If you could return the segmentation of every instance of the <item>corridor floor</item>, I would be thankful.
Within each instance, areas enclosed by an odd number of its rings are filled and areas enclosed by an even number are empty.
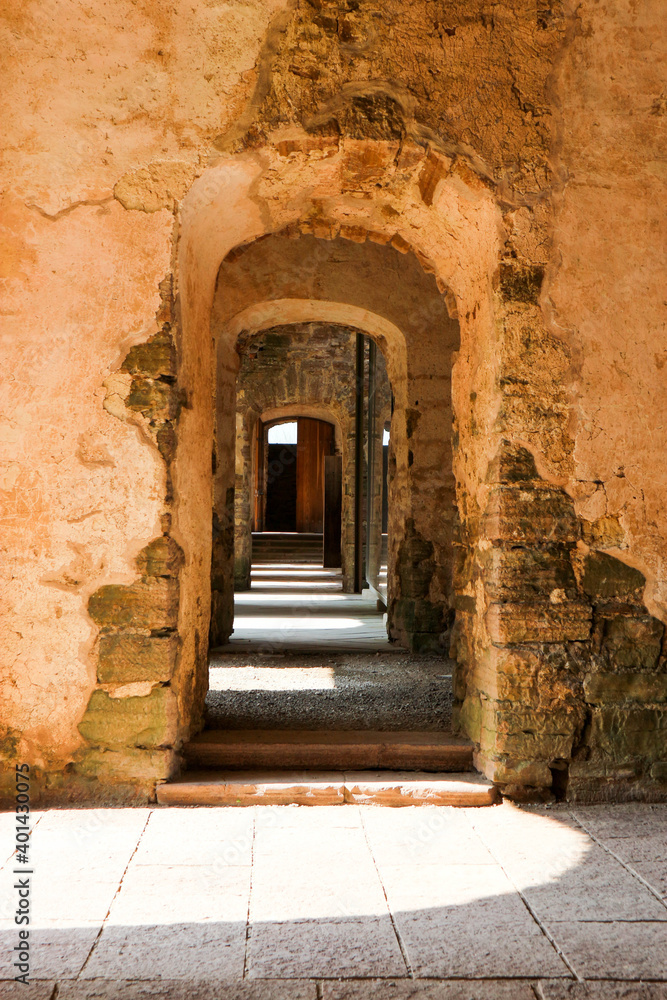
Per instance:
[[[234,631],[224,651],[237,652],[242,650],[264,653],[328,650],[382,652],[391,650],[383,614],[377,610],[377,597],[367,590],[360,594],[343,594],[341,571],[299,562],[263,563],[253,564],[251,589],[235,594]]]
[[[33,814],[32,855],[31,987],[12,983],[12,949],[16,943],[13,843],[15,816],[0,814],[0,836],[3,845],[0,997],[70,1000],[113,998],[179,998],[183,1000],[408,1000],[576,1000],[580,998],[654,1000],[667,998],[667,805],[519,808],[508,804],[488,809],[335,807],[65,809]]]

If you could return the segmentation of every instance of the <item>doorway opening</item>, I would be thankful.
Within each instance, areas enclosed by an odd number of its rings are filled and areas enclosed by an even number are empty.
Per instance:
[[[254,470],[255,498],[253,517],[253,533],[274,532],[323,535],[325,512],[325,462],[327,457],[335,457],[335,433],[333,424],[323,420],[301,416],[296,419],[278,419],[265,423],[260,419],[256,426],[256,457]]]
[[[238,340],[239,368],[237,379],[235,522],[235,618],[228,649],[276,650],[351,649],[375,652],[390,649],[386,623],[386,567],[382,585],[382,552],[386,547],[387,523],[383,537],[383,502],[388,509],[388,461],[383,461],[384,428],[391,420],[392,396],[383,355],[371,339],[353,329],[323,323],[287,326]]]

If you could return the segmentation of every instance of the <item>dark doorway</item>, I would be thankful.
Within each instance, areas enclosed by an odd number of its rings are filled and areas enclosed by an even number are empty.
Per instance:
[[[268,428],[268,440],[265,452],[267,456],[265,530],[275,532],[295,532],[297,528],[297,443],[287,439],[296,438],[296,425],[291,435],[292,424],[283,424]],[[276,437],[285,439],[275,441]]]
[[[276,422],[263,426],[261,431],[266,437],[263,452],[265,456],[265,502],[263,524],[257,529],[272,532],[322,533],[324,521],[324,462],[326,457],[333,454],[335,446],[333,425],[325,421],[303,417],[293,420]]]

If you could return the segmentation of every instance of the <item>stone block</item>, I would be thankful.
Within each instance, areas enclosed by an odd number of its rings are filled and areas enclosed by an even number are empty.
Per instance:
[[[537,605],[513,603],[499,604],[491,604],[487,610],[486,624],[492,642],[514,644],[538,642],[555,643],[570,641],[585,641],[590,637],[591,625],[591,608],[583,604],[572,602],[554,605],[545,603]]]
[[[94,691],[79,727],[80,734],[96,746],[109,747],[129,746],[148,747],[168,746],[173,743],[176,735],[177,708],[175,694],[167,687],[157,687],[147,697],[111,698],[106,692],[99,690]]]
[[[77,760],[74,765],[75,773],[87,777],[119,782],[136,782],[145,784],[168,780],[175,775],[179,766],[179,759],[173,750],[152,750],[126,747],[120,750],[87,749]]]
[[[465,697],[459,709],[459,719],[464,733],[475,743],[479,744],[481,739],[482,723],[482,707],[480,697],[475,691]]]
[[[641,673],[596,673],[587,675],[584,681],[584,694],[587,702],[597,704],[632,702],[654,703],[667,701],[667,674]]]
[[[508,263],[500,264],[500,291],[505,301],[537,305],[544,275],[544,269],[539,266],[523,266],[517,263]]]
[[[523,447],[515,445],[504,439],[497,454],[489,465],[486,478],[486,482],[507,484],[526,483],[531,482],[540,478],[537,471],[534,459],[531,453]]]
[[[618,520],[612,517],[604,517],[592,522],[582,521],[582,534],[584,542],[592,548],[602,548],[621,547],[625,541],[625,534]]]
[[[155,539],[140,552],[136,559],[136,564],[143,577],[176,577],[184,561],[183,551],[173,538],[162,536]]]
[[[144,681],[166,681],[171,678],[175,666],[178,649],[178,640],[177,636],[155,637],[123,633],[104,635],[100,638],[97,678],[100,683],[128,683]]]
[[[171,335],[162,333],[152,337],[149,341],[136,345],[130,349],[123,363],[121,370],[133,374],[155,379],[161,376],[174,376],[176,372],[176,354]]]
[[[661,760],[667,758],[667,708],[625,708],[614,706],[594,709],[592,715],[589,743],[592,748],[598,749],[609,756],[613,761],[623,761],[633,757],[640,757],[652,760]]]
[[[581,703],[581,676],[584,671],[590,669],[590,658],[588,650],[580,645],[550,643],[527,646],[490,646],[477,656],[475,674],[476,682],[490,699],[510,702],[546,712]]]
[[[496,736],[495,746],[498,753],[506,754],[518,760],[547,760],[570,757],[575,734],[583,723],[583,713],[574,709],[554,710],[546,712],[523,708],[495,710],[492,723]],[[485,718],[485,725],[489,724]]]
[[[549,600],[550,595],[556,591],[560,599],[575,600],[577,595],[576,582],[568,548],[563,545],[550,545],[539,548],[503,545],[495,546],[480,553],[479,560],[481,574],[484,580],[486,592],[491,599],[496,601]]]
[[[592,552],[584,559],[584,570],[581,583],[584,590],[594,601],[616,598],[626,599],[631,598],[640,598],[646,582],[645,578],[641,572],[609,554],[600,552]]]
[[[177,623],[179,596],[179,589],[177,581],[170,579],[157,579],[147,583],[142,581],[129,585],[111,585],[103,586],[91,595],[88,605],[89,615],[101,629],[139,628],[154,629],[175,628]]]
[[[662,761],[657,761],[651,766],[650,775],[652,779],[661,782],[667,782],[667,760]]]
[[[518,486],[497,486],[491,492],[483,521],[483,531],[486,537],[493,541],[507,541],[531,545],[552,542],[575,542],[579,536],[579,524],[575,515],[572,501],[563,491],[553,488],[522,489]]]
[[[651,670],[657,665],[661,650],[664,631],[664,625],[657,619],[650,616],[618,616],[604,621],[602,648],[611,666],[617,669],[632,668]]]
[[[547,763],[543,761],[522,760],[509,757],[500,759],[494,757],[477,754],[474,758],[475,766],[483,772],[487,778],[501,784],[521,785],[542,788],[547,788],[551,786],[553,778],[551,771]]]

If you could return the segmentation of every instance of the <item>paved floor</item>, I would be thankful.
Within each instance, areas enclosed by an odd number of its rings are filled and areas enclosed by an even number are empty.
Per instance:
[[[309,650],[340,650],[385,651],[390,648],[383,615],[377,609],[377,598],[369,591],[359,594],[343,594],[341,571],[294,562],[253,564],[251,590],[235,594],[234,631],[228,644],[223,649],[233,652],[243,649],[267,653]]]
[[[333,807],[311,808],[55,810],[35,815],[31,841],[32,917],[30,942],[32,987],[5,983],[0,997],[59,998],[145,997],[266,1000],[407,1000],[557,1000],[585,998],[667,998],[667,806],[634,805],[611,807],[518,809],[507,804],[491,809]],[[5,844],[0,873],[2,979],[10,980],[17,929],[13,922],[17,893],[11,853],[15,822],[12,814],[0,814],[0,843]]]
[[[395,650],[382,654],[377,652],[333,653],[326,650],[307,654],[212,653],[210,659],[209,686],[206,702],[208,728],[304,728],[437,730],[446,731],[451,724],[452,704],[452,662],[442,656],[409,654],[404,650]]]

